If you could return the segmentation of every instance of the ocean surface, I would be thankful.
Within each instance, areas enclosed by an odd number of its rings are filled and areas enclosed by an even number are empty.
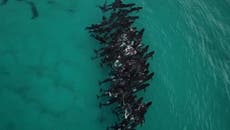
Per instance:
[[[89,36],[89,33],[83,29],[90,24],[99,22],[101,18],[101,12],[96,6],[103,3],[104,0],[32,0],[38,9],[39,17],[32,20],[31,7],[23,1],[9,0],[5,5],[0,5],[0,130],[103,130],[113,122],[113,117],[109,109],[99,109],[96,95],[99,91],[98,81],[104,79],[107,75],[104,69],[100,68],[99,61],[93,61],[89,58],[93,56],[93,50],[99,47],[97,42]],[[150,45],[152,50],[155,50],[156,54],[154,58],[150,60],[151,64],[151,71],[155,71],[155,77],[151,82],[151,86],[147,89],[146,93],[142,93],[147,101],[152,100],[153,104],[146,115],[146,123],[137,130],[230,130],[230,0],[132,0],[125,0],[128,2],[134,2],[145,8],[138,14],[140,18],[135,25],[139,28],[145,28],[144,43]]]

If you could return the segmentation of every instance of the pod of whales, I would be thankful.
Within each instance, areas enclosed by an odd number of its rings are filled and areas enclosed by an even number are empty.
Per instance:
[[[112,3],[108,4],[106,0],[102,6],[98,6],[104,15],[101,22],[97,24],[93,24],[86,28],[89,32],[91,37],[95,38],[102,46],[99,50],[94,50],[96,56],[91,59],[100,59],[101,66],[108,66],[110,69],[109,77],[99,82],[99,85],[109,84],[110,87],[104,89],[100,88],[100,94],[96,97],[101,99],[99,106],[101,109],[104,106],[111,106],[112,111],[117,118],[116,122],[110,126],[107,127],[107,130],[135,130],[137,126],[142,125],[145,121],[145,115],[152,102],[144,102],[142,97],[138,97],[137,93],[143,90],[145,91],[150,84],[146,83],[154,77],[154,73],[149,71],[149,66],[148,59],[154,56],[154,51],[149,51],[149,46],[144,44],[142,40],[144,29],[139,30],[132,24],[140,17],[131,15],[132,14],[141,10],[143,7],[136,7],[136,3],[131,3],[127,4],[120,0],[116,0]]]

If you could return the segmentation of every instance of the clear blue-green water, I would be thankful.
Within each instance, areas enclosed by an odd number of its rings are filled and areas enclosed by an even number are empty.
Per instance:
[[[98,61],[91,61],[90,58],[93,54],[92,50],[98,47],[96,41],[89,37],[89,34],[83,29],[88,25],[100,21],[101,13],[95,6],[99,4],[104,0],[53,0],[52,4],[47,4],[47,0],[33,0],[37,7],[39,12],[39,17],[33,20],[30,19],[31,17],[30,7],[25,3],[14,0],[9,0],[7,4],[0,6],[0,130],[102,130],[112,123],[113,118],[108,109],[98,109],[98,101],[95,96],[99,91],[98,81],[106,77],[106,72],[99,66]],[[150,45],[152,49],[156,51],[156,55],[151,61],[151,69],[156,75],[146,93],[143,94],[146,100],[152,100],[153,104],[146,116],[146,123],[139,130],[230,130],[230,0],[136,0],[134,1],[145,8],[139,13],[140,19],[137,21],[136,26],[146,28],[144,38],[144,42]]]

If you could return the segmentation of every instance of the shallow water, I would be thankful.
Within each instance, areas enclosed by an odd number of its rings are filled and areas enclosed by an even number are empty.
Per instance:
[[[25,3],[14,0],[9,0],[7,4],[0,6],[0,130],[102,130],[108,125],[112,123],[113,118],[108,109],[98,109],[98,101],[95,95],[98,93],[99,87],[97,82],[106,76],[106,72],[99,67],[98,61],[91,61],[90,58],[93,54],[93,50],[99,46],[89,35],[84,29],[87,25],[100,21],[101,12],[95,7],[104,1],[102,0],[54,0],[47,3],[47,0],[33,0],[37,7],[39,12],[39,17],[31,21],[31,16],[30,7]],[[139,13],[140,19],[135,25],[140,28],[142,27],[147,28],[144,37],[144,42],[150,45],[152,49],[156,51],[156,55],[151,61],[151,70],[156,73],[155,79],[151,82],[152,86],[144,94],[147,101],[152,99],[153,103],[146,116],[146,123],[139,130],[230,130],[230,123],[230,13],[230,0],[177,0],[173,1],[165,0],[134,0],[139,4],[145,8]]]

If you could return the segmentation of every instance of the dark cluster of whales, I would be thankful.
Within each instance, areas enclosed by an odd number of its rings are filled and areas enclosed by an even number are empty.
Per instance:
[[[100,108],[104,106],[111,106],[112,112],[116,115],[117,121],[112,125],[107,127],[107,130],[134,130],[145,122],[145,116],[147,109],[151,106],[152,102],[144,102],[142,97],[137,97],[137,92],[144,90],[151,85],[147,82],[152,79],[155,73],[149,71],[149,66],[148,59],[154,55],[154,51],[148,51],[150,46],[142,44],[142,38],[144,31],[144,29],[139,30],[133,26],[134,23],[139,17],[132,14],[139,11],[143,8],[141,7],[137,7],[135,3],[123,3],[122,0],[116,0],[112,4],[107,4],[106,0],[103,5],[99,7],[103,14],[102,21],[97,24],[93,24],[85,28],[90,32],[91,36],[97,40],[101,44],[102,48],[95,50],[96,56],[91,59],[100,59],[100,63],[102,67],[106,66],[110,68],[109,77],[104,80],[99,82],[99,85],[102,85],[106,83],[110,86],[106,89],[100,89],[100,95],[97,95],[97,98],[102,98],[102,102],[99,103]]]

